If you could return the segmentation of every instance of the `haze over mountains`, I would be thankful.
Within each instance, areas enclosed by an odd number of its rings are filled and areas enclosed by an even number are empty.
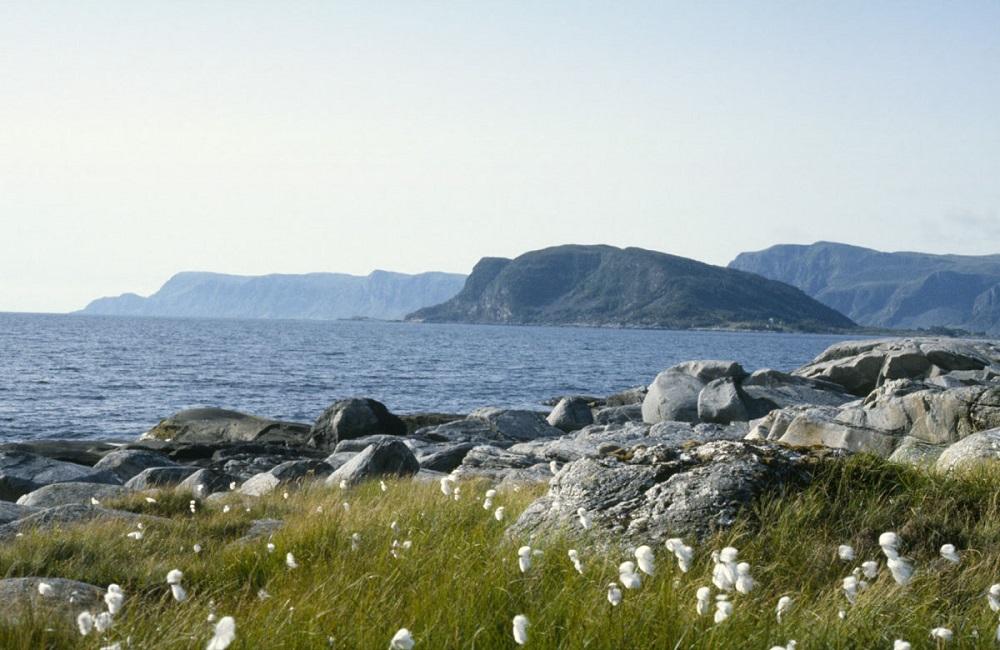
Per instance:
[[[849,329],[855,326],[848,318],[816,301],[794,287],[756,275],[701,263],[690,259],[637,248],[621,249],[609,246],[564,245],[530,252],[513,259],[485,258],[476,265],[461,292],[446,303],[417,311],[407,318],[417,321],[522,324],[545,324],[669,328],[724,327],[823,330]]]
[[[730,268],[746,271],[791,284],[863,325],[890,328],[915,328],[948,327],[1000,336],[1000,255],[975,256],[941,255],[913,252],[885,252],[837,243],[819,242],[811,245],[777,245],[761,251],[741,253],[729,264]]]
[[[240,276],[213,273],[185,272],[176,274],[149,298],[131,294],[94,300],[81,312],[89,314],[128,316],[166,316],[183,317],[329,319],[352,318],[398,319],[422,307],[443,302],[457,293],[465,282],[465,275],[434,272],[411,275],[382,271],[375,271],[366,276],[331,273],[317,273],[298,275]]]

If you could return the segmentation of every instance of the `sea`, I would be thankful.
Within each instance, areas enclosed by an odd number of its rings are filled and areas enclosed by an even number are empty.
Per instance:
[[[651,382],[658,372],[681,361],[696,359],[739,360],[748,371],[765,367],[789,371],[809,361],[827,347],[850,336],[756,332],[690,331],[444,324],[367,321],[234,320],[104,317],[98,316],[0,313],[0,440],[101,438],[122,440],[134,438],[174,412],[196,406],[216,406],[283,420],[311,422],[331,403],[346,396],[374,397],[396,413],[435,412],[464,413],[483,406],[545,410],[544,401],[565,394],[605,395]]]

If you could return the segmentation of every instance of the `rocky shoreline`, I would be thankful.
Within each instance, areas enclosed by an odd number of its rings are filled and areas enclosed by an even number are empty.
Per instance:
[[[332,403],[310,426],[217,409],[195,409],[174,414],[131,443],[38,440],[0,445],[0,538],[8,538],[29,527],[44,527],[104,517],[129,518],[135,514],[102,508],[101,502],[133,493],[182,492],[210,504],[234,492],[249,499],[305,482],[322,481],[334,487],[381,476],[413,476],[417,480],[486,479],[501,490],[528,483],[549,482],[549,493],[528,508],[510,528],[511,534],[533,534],[565,526],[584,511],[596,526],[626,538],[657,539],[679,534],[703,535],[732,521],[741,507],[770,488],[807,482],[816,461],[862,451],[897,461],[948,470],[1000,456],[1000,343],[983,340],[902,338],[839,343],[791,374],[765,368],[748,373],[735,361],[689,361],[664,370],[646,387],[635,387],[607,397],[566,396],[555,401],[550,413],[486,408],[465,415],[435,414],[397,416],[378,401],[357,397]]]

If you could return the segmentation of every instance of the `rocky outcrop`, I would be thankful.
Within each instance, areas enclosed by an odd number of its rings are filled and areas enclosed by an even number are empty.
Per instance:
[[[153,467],[144,470],[125,483],[125,487],[137,491],[169,487],[175,487],[195,472],[196,468],[188,466],[177,465],[165,467]]]
[[[400,436],[407,434],[407,426],[401,419],[394,415],[380,402],[367,398],[352,398],[339,401],[333,404],[322,413],[313,425],[310,433],[309,444],[316,447],[325,448],[334,447],[340,441],[378,434]]]
[[[138,449],[123,449],[110,452],[101,459],[94,465],[94,469],[106,471],[114,474],[124,483],[140,473],[144,470],[153,467],[162,467],[176,465],[176,463],[163,454],[156,452]]]
[[[408,446],[400,440],[388,439],[371,444],[349,461],[330,474],[326,480],[326,485],[337,486],[343,481],[350,485],[356,484],[366,479],[384,476],[405,476],[415,474],[421,469],[419,463]]]
[[[516,539],[568,531],[583,534],[577,511],[582,508],[595,528],[627,542],[660,543],[671,537],[703,537],[718,529],[730,526],[742,509],[769,490],[802,485],[810,479],[816,456],[791,450],[780,446],[733,441],[720,441],[702,444],[683,450],[665,445],[632,448],[628,454],[576,460],[563,467],[551,480],[548,494],[530,505],[507,532]]]
[[[309,425],[278,421],[218,408],[197,408],[179,412],[161,422],[140,437],[140,440],[153,439],[192,443],[247,442],[283,442],[295,444],[305,444],[309,438]]]
[[[928,338],[900,338],[862,341],[850,341],[831,346],[810,363],[794,371],[798,376],[823,380],[837,384],[857,396],[864,396],[888,381],[900,379],[921,380],[932,380],[949,376],[957,382],[988,382],[1000,377],[1000,343],[983,340]]]
[[[312,460],[299,460],[297,461],[288,461],[277,466],[268,471],[253,476],[240,486],[238,491],[242,494],[249,496],[262,496],[270,493],[279,487],[294,484],[299,484],[329,475],[334,469],[324,461]]]
[[[957,469],[965,469],[988,462],[1000,459],[1000,428],[972,434],[951,445],[941,453],[936,462],[935,468],[941,471],[949,471]]]

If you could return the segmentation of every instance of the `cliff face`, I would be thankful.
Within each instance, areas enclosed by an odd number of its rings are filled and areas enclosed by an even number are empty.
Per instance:
[[[730,268],[751,272],[794,285],[825,304],[838,310],[864,325],[893,328],[915,328],[946,327],[1000,334],[1000,255],[978,256],[938,255],[908,252],[890,253],[836,243],[821,242],[811,245],[779,245],[761,251],[742,253],[729,264]]]
[[[636,248],[619,249],[611,246],[566,245],[530,252],[513,259],[485,258],[477,264],[461,292],[449,301],[411,313],[407,319],[423,321],[528,324],[573,324],[603,326],[684,328],[699,327],[765,327],[812,330],[848,329],[855,326],[848,318],[812,299],[796,288],[749,273],[717,267],[680,257]]]
[[[95,300],[84,309],[82,313],[127,316],[167,316],[223,318],[278,318],[331,319],[361,317],[397,320],[413,310],[451,298],[462,288],[466,276],[446,273],[426,273],[413,275],[376,271],[366,276],[325,273],[297,275],[239,276],[209,273],[186,272],[175,275],[154,294],[146,298],[131,294]]]

